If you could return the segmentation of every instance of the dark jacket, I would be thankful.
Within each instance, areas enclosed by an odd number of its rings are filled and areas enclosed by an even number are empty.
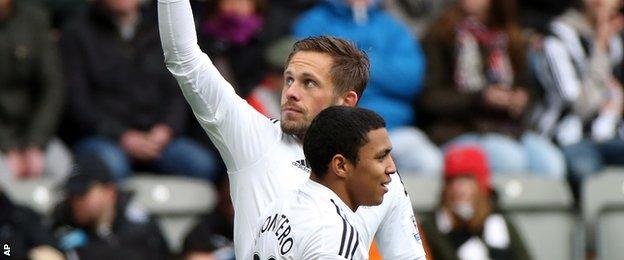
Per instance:
[[[10,248],[11,259],[27,259],[28,251],[36,247],[44,245],[53,246],[57,246],[51,233],[45,228],[39,215],[30,209],[13,204],[7,197],[0,192],[0,245],[4,246],[6,243]],[[5,252],[4,248],[0,248],[0,254]]]
[[[438,144],[443,144],[462,134],[471,132],[481,133],[494,132],[518,138],[526,128],[526,121],[522,118],[512,118],[506,111],[502,111],[489,107],[483,100],[481,91],[473,93],[463,93],[459,90],[454,81],[455,66],[457,55],[455,46],[456,42],[448,41],[440,22],[432,24],[423,41],[427,63],[427,72],[425,76],[425,85],[419,105],[425,114],[422,127],[431,139]],[[521,86],[530,93],[530,82],[525,68],[518,68],[514,73],[514,88]],[[482,60],[487,60],[482,49],[481,54],[483,56]]]
[[[61,38],[60,46],[65,68],[67,82],[70,93],[68,107],[68,125],[76,136],[98,135],[116,138],[125,131],[131,129],[148,130],[159,122],[172,127],[175,133],[183,132],[186,118],[185,113],[186,106],[176,83],[166,69],[158,34],[155,10],[150,6],[143,12],[133,38],[127,41],[123,39],[111,17],[104,8],[94,4],[86,12],[80,15],[65,28]]]
[[[77,225],[72,218],[68,202],[66,201],[58,205],[53,214],[53,226],[60,245],[67,252],[75,252],[82,259],[121,259],[138,259],[167,259],[169,251],[163,236],[157,224],[140,208],[129,206],[131,195],[126,193],[119,193],[116,209],[116,216],[113,222],[111,233],[106,235],[100,234],[92,227],[85,227]]]
[[[430,214],[423,217],[420,223],[430,251],[432,258],[437,259],[452,260],[459,259],[457,252],[458,248],[469,239],[476,237],[482,241],[484,241],[484,237],[483,230],[477,234],[472,233],[466,229],[452,230],[447,233],[438,229],[438,222],[435,214]],[[503,215],[499,213],[493,213],[491,216],[495,214],[499,216],[503,217],[508,232],[509,244],[506,248],[495,248],[485,243],[489,252],[488,258],[495,260],[501,259],[508,260],[522,260],[531,259],[519,234],[512,223]]]
[[[61,110],[64,89],[62,85],[61,73],[59,69],[56,47],[52,42],[47,14],[41,10],[22,1],[13,1],[14,7],[8,20],[0,21],[0,149],[4,151],[14,148],[21,148],[29,145],[44,146],[55,133]]]

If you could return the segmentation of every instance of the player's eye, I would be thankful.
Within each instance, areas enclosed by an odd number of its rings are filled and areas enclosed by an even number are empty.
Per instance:
[[[291,77],[287,77],[286,76],[285,81],[286,86],[290,86],[294,83],[294,79]]]
[[[317,83],[315,81],[311,80],[306,80],[305,82],[305,86],[309,88],[316,87],[317,85]]]

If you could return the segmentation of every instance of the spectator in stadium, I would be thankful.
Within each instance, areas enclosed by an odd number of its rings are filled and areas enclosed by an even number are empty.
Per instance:
[[[56,249],[56,242],[51,233],[43,224],[41,217],[31,209],[14,204],[2,190],[2,185],[0,185],[0,244],[4,248],[0,248],[0,252],[4,255],[4,253],[10,253],[10,259],[56,260],[64,259],[63,254]]]
[[[199,26],[199,43],[202,50],[210,56],[221,74],[236,88],[238,94],[246,98],[254,87],[261,81],[265,71],[265,64],[263,54],[267,39],[263,39],[261,34],[265,20],[265,0],[217,0],[206,2],[206,17]]]
[[[525,40],[515,18],[515,1],[471,0],[460,0],[430,27],[424,41],[428,65],[424,92],[420,104],[427,114],[429,119],[423,127],[436,144],[459,143],[472,143],[480,145],[487,155],[491,170],[497,174],[524,174],[528,173],[551,178],[563,178],[565,173],[565,162],[563,156],[556,146],[547,139],[528,130],[526,119],[531,106],[531,87],[526,68],[526,45]]]
[[[331,35],[352,41],[361,49],[367,52],[371,63],[370,81],[358,105],[372,110],[382,115],[387,124],[395,149],[393,153],[399,171],[407,171],[430,175],[437,175],[441,173],[442,163],[442,154],[419,129],[412,127],[416,122],[416,115],[412,105],[422,88],[422,81],[425,71],[424,56],[419,45],[406,25],[397,20],[381,8],[379,0],[322,0],[317,6],[302,14],[293,29],[294,35],[301,38],[310,36]]]
[[[444,184],[439,205],[435,212],[421,221],[421,226],[433,259],[530,259],[523,242],[514,226],[506,216],[497,209],[496,204],[490,182],[490,173],[484,152],[476,146],[459,145],[450,147],[445,154]]]
[[[583,179],[603,169],[605,165],[624,165],[624,134],[622,126],[622,112],[624,101],[622,89],[624,49],[621,31],[624,26],[624,17],[619,11],[623,4],[621,0],[612,1],[602,0],[586,0],[576,8],[569,9],[550,24],[550,34],[544,37],[541,45],[536,45],[533,66],[543,92],[543,97],[538,103],[535,120],[538,129],[545,135],[552,137],[562,148],[569,170],[568,177],[576,194]]]
[[[24,1],[0,0],[0,71],[0,183],[15,179],[24,179],[46,177],[60,182],[69,173],[71,162],[70,154],[60,142],[54,138],[61,112],[64,94],[57,50],[50,37],[50,28],[47,14],[42,10]]]
[[[62,34],[60,44],[69,91],[68,122],[64,128],[74,142],[76,155],[95,154],[103,160],[119,181],[135,170],[143,170],[179,174],[210,179],[216,176],[217,163],[212,153],[202,145],[184,135],[187,118],[186,107],[173,79],[166,71],[161,51],[153,4],[141,9],[140,0],[95,0],[88,10],[69,23]]]
[[[112,174],[107,167],[98,157],[87,156],[85,157],[77,157],[77,164],[72,173],[63,187],[66,198],[55,209],[53,213],[53,227],[60,246],[69,256],[74,255],[81,259],[115,259],[121,257],[128,259],[168,259],[168,248],[159,228],[144,209],[137,204],[131,203],[131,194],[119,191]]]

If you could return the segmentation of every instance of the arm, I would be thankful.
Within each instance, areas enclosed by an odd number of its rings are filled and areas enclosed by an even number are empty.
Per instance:
[[[269,148],[279,140],[280,134],[268,119],[256,111],[241,98],[237,96],[233,88],[219,73],[208,57],[199,48],[190,4],[188,0],[158,0],[159,25],[161,40],[164,52],[166,66],[176,79],[187,101],[190,105],[197,119],[209,136],[221,154],[229,171],[236,171],[249,166],[259,159],[264,153]]]
[[[185,102],[183,97],[177,88],[175,80],[168,73],[164,73],[164,74],[161,80],[161,88],[164,89],[167,94],[167,98],[168,104],[165,106],[163,106],[162,115],[163,115],[161,123],[162,123],[170,127],[173,132],[173,136],[175,136],[182,133],[186,130],[186,126],[188,122],[188,113]]]
[[[571,28],[564,24],[555,22],[552,27],[554,32],[560,38],[552,37],[547,37],[544,41],[544,51],[546,58],[546,65],[552,73],[552,84],[564,100],[571,103],[576,114],[584,118],[590,117],[598,110],[602,102],[602,93],[607,89],[607,85],[611,77],[611,68],[607,52],[599,48],[594,48],[587,59],[587,66],[584,73],[580,75],[575,68],[572,56],[569,52],[566,44],[580,46],[580,42],[577,37],[578,34]]]
[[[45,146],[55,132],[61,112],[62,100],[64,93],[64,89],[62,84],[60,67],[57,50],[50,38],[49,31],[48,17],[42,12],[34,25],[37,48],[39,52],[37,59],[37,70],[36,81],[40,86],[38,102],[34,104],[35,108],[28,127],[26,142],[31,145],[35,145],[41,147]]]
[[[392,200],[389,204],[390,209],[386,210],[386,215],[384,216],[375,236],[380,253],[384,259],[425,259],[425,254],[414,214],[409,197],[405,190],[398,174],[394,174],[390,187],[390,192],[385,196],[384,200],[388,199]]]

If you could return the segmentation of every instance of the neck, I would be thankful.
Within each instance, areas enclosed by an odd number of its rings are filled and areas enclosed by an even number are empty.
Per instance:
[[[329,174],[332,174],[327,172],[323,178],[319,178],[316,174],[312,173],[310,176],[310,179],[328,188],[334,192],[354,213],[359,206],[356,202],[352,199],[347,190],[346,185],[340,181],[335,179],[334,180],[330,180]]]
[[[583,15],[588,23],[590,24],[593,29],[596,29],[597,27],[597,18],[595,13],[590,11],[589,12],[589,8],[585,8],[583,12]]]
[[[129,25],[135,23],[138,17],[138,11],[134,10],[136,11],[133,11],[125,13],[121,13],[115,14],[115,21],[120,25]]]

